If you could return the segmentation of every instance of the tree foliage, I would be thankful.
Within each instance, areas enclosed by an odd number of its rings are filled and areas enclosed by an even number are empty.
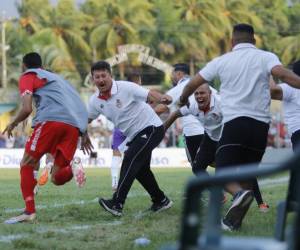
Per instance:
[[[214,57],[227,52],[231,49],[230,39],[232,26],[238,23],[249,23],[255,27],[258,47],[276,52],[285,64],[289,64],[300,58],[300,2],[296,0],[291,1],[281,0],[181,0],[170,1],[166,0],[87,0],[78,7],[74,0],[59,0],[57,5],[53,5],[47,0],[22,0],[18,6],[19,15],[17,19],[9,21],[7,27],[7,41],[11,47],[8,53],[9,82],[15,82],[20,68],[20,59],[24,53],[34,50],[41,53],[46,67],[64,75],[73,82],[80,86],[88,73],[91,62],[113,56],[118,52],[118,46],[128,43],[138,43],[151,48],[151,54],[171,64],[178,62],[189,62],[192,69],[198,68]]]

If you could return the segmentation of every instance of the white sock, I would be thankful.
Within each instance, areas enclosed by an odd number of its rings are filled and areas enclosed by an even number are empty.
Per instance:
[[[34,179],[37,180],[38,174],[39,171],[37,170],[35,170],[33,171]]]
[[[112,185],[113,186],[117,186],[118,182],[119,173],[120,169],[120,166],[122,158],[119,156],[113,156],[112,158],[111,169]]]

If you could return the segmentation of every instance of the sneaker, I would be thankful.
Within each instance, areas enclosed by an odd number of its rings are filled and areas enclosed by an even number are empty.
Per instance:
[[[13,217],[3,222],[6,224],[15,224],[25,222],[33,222],[35,220],[36,216],[36,214],[34,213],[28,214],[30,213],[24,212],[20,215],[15,217]]]
[[[76,183],[79,188],[83,187],[86,181],[86,178],[83,166],[82,165],[81,159],[78,157],[74,157],[74,158],[71,164],[72,168],[72,172],[73,172],[74,179]]]
[[[173,205],[173,202],[167,197],[165,197],[162,201],[158,202],[153,202],[153,203],[149,210],[155,212],[159,212],[165,210],[169,208]]]
[[[265,213],[269,211],[269,205],[267,203],[263,203],[258,205],[260,212],[261,212]]]
[[[115,202],[113,199],[108,200],[102,199],[104,198],[99,198],[99,201],[98,201],[100,205],[101,206],[107,211],[113,215],[116,216],[122,216],[122,213],[123,205],[120,203]]]
[[[240,228],[242,221],[248,210],[253,200],[253,192],[249,190],[242,190],[240,191],[234,195],[234,199],[232,204],[222,221],[222,223],[223,229],[232,231],[233,230],[237,230]]]

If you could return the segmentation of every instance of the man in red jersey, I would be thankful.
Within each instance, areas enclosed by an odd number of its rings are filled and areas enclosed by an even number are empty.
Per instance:
[[[36,109],[36,113],[32,123],[34,129],[26,144],[24,154],[20,164],[21,186],[22,195],[25,202],[25,209],[22,214],[5,221],[8,224],[14,224],[19,222],[32,221],[36,218],[35,212],[34,189],[37,182],[33,171],[38,169],[40,159],[44,154],[49,153],[54,157],[54,163],[51,180],[56,185],[62,185],[71,180],[74,175],[76,181],[79,187],[85,183],[85,178],[82,166],[79,158],[72,161],[77,145],[79,135],[86,132],[88,118],[86,109],[77,92],[71,84],[58,75],[42,69],[42,61],[39,54],[33,52],[26,54],[23,58],[23,68],[24,72],[20,78],[19,83],[19,88],[22,101],[21,108],[14,120],[7,126],[3,132],[8,134],[11,138],[13,129],[21,122],[25,120],[32,112],[32,103],[34,99]],[[88,147],[84,149],[89,153],[91,148]]]

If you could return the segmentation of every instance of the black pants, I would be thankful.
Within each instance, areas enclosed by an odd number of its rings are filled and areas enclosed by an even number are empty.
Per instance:
[[[150,166],[152,151],[162,140],[164,136],[164,130],[163,126],[158,127],[150,126],[141,131],[134,137],[132,141],[128,143],[128,149],[125,151],[120,173],[118,188],[113,197],[115,201],[124,204],[128,193],[132,185],[134,180],[137,179],[151,197],[153,202],[160,201],[164,199],[165,195],[160,189],[154,176],[150,168]]]
[[[203,134],[198,134],[200,135],[189,136],[185,136],[186,148],[187,157],[190,163],[192,164],[195,159],[195,157],[199,148],[201,143],[204,136]]]
[[[217,170],[223,167],[230,166],[260,162],[264,154],[267,142],[267,138],[269,126],[269,124],[247,117],[239,117],[224,124],[222,135],[220,140],[216,154],[216,164]],[[251,180],[252,186],[254,193],[255,198],[258,204],[260,204],[263,202],[260,190],[258,185],[257,178]]]
[[[201,173],[206,173],[206,169],[209,165],[215,161],[215,155],[218,143],[217,141],[214,141],[205,133],[192,165],[192,169],[194,174],[197,175]]]
[[[294,153],[296,150],[296,149],[300,144],[300,130],[298,130],[294,132],[291,137],[292,146]]]

